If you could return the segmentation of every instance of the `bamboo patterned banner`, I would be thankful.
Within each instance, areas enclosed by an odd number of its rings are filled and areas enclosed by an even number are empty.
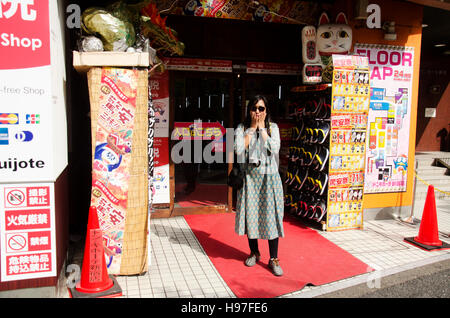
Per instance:
[[[129,169],[131,160],[132,142],[136,105],[138,71],[124,69],[104,68],[102,71],[99,100],[99,108],[95,142],[95,150],[93,164],[91,206],[97,207],[100,227],[103,233],[107,261],[108,273],[113,274],[119,274],[125,226],[128,192],[128,182],[130,175]]]

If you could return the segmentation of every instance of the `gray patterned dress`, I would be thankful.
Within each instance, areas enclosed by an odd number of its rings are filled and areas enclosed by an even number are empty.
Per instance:
[[[238,162],[242,162],[242,156],[253,158],[258,158],[261,162],[258,167],[250,164],[241,163],[241,167],[246,171],[243,188],[238,190],[237,197],[235,224],[235,232],[240,235],[247,234],[248,238],[253,239],[267,239],[269,240],[284,236],[283,224],[284,200],[283,189],[277,163],[280,146],[280,135],[278,126],[274,123],[270,123],[270,135],[265,142],[261,138],[256,138],[256,133],[250,142],[248,149],[244,149],[244,127],[241,123],[237,128],[235,134],[235,151],[238,156]]]

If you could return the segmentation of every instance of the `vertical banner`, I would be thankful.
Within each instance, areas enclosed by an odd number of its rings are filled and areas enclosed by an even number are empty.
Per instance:
[[[52,134],[54,122],[52,117],[54,112],[52,103],[49,6],[49,0],[37,1],[0,1],[0,99],[1,103],[0,116],[0,166],[1,182],[38,182],[43,180],[54,181],[53,164],[53,138]]]
[[[355,44],[355,54],[367,56],[371,72],[371,97],[367,132],[369,136],[367,143],[365,181],[365,193],[398,192],[406,191],[407,183],[407,174],[410,133],[411,99],[413,74],[414,49],[406,47],[364,44]]]
[[[149,83],[152,97],[155,121],[154,128],[154,162],[153,179],[152,183],[154,189],[153,204],[166,204],[170,203],[170,181],[169,164],[169,73],[166,71],[162,73],[157,73],[152,76]]]
[[[358,56],[333,55],[333,71],[330,151],[328,185],[327,231],[334,231],[350,229],[361,229],[363,225],[363,202],[365,143],[370,90],[369,81],[369,70],[367,58]]]
[[[4,282],[28,279],[32,279],[56,276],[56,252],[55,229],[54,192],[54,183],[37,183],[35,184],[20,184],[0,185],[0,262],[1,272],[0,281]]]
[[[128,194],[128,182],[130,175],[129,171],[131,158],[134,122],[136,107],[137,85],[137,71],[124,69],[103,68],[100,86],[99,109],[95,142],[95,150],[93,162],[91,205],[97,208],[100,226],[104,237],[108,271],[111,274],[119,274],[122,252]]]
[[[147,239],[147,256],[148,266],[151,266],[151,259],[152,261],[151,252],[152,252],[151,247],[151,215],[154,193],[153,177],[154,173],[154,146],[155,124],[155,115],[153,103],[153,98],[152,94],[151,85],[148,85],[148,131],[147,138],[148,166],[148,209],[147,230],[148,234]],[[149,83],[151,83],[151,77],[149,71]]]

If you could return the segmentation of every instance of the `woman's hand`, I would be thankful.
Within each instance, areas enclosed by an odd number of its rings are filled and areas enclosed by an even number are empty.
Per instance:
[[[260,130],[266,128],[265,125],[266,112],[262,112],[264,113],[259,113],[257,116],[256,127]]]

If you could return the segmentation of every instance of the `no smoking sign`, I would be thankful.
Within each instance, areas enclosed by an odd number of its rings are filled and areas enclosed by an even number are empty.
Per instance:
[[[13,234],[7,234],[6,237],[6,251],[7,253],[11,253],[27,251],[28,249],[28,243],[27,245],[28,240],[27,233],[17,233]]]
[[[26,206],[26,189],[24,188],[5,188],[5,207],[21,207]]]

